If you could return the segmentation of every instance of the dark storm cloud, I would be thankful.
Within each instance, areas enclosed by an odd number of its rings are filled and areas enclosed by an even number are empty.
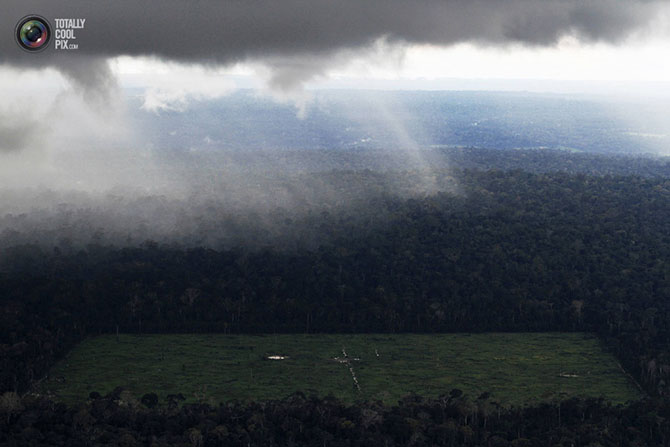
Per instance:
[[[98,2],[88,0],[42,1],[4,1],[0,26],[3,37],[0,41],[0,54],[4,63],[34,65],[39,59],[48,60],[83,84],[97,85],[109,75],[98,67],[93,70],[78,69],[51,45],[48,54],[27,54],[16,47],[12,34],[17,21],[26,14],[35,13],[48,18],[86,18],[86,28],[78,33],[79,49],[71,58],[95,57],[99,59],[121,55],[147,55],[186,63],[227,64],[244,60],[271,60],[270,66],[277,68],[279,84],[288,84],[287,79],[315,73],[332,55],[345,50],[356,50],[384,37],[393,42],[422,43],[446,45],[465,41],[497,45],[520,43],[531,45],[551,45],[565,34],[575,34],[585,40],[616,41],[647,25],[663,2],[610,0],[269,0],[190,1],[164,0],[159,1],[121,0]]]

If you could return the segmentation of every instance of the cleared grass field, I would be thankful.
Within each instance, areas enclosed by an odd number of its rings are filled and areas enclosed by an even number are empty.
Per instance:
[[[456,387],[474,399],[485,390],[492,394],[491,399],[506,405],[519,405],[574,396],[601,396],[614,403],[622,403],[639,397],[638,391],[620,370],[614,358],[602,350],[597,339],[590,334],[570,333],[490,333],[486,334],[270,335],[121,335],[118,341],[114,335],[96,337],[83,342],[54,367],[41,388],[66,402],[83,401],[92,390],[105,394],[120,385],[138,397],[154,391],[162,403],[168,394],[183,393],[187,401],[204,400],[211,403],[235,399],[250,400],[282,398],[296,391],[323,396],[331,394],[347,402],[370,399],[393,403],[410,392],[430,396],[445,394]],[[360,391],[354,386],[350,365],[360,385]],[[284,356],[283,360],[271,360],[269,356]],[[348,363],[344,360],[343,347],[348,356]]]

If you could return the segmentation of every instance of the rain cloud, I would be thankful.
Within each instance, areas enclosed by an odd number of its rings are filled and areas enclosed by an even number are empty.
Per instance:
[[[205,0],[186,2],[179,0],[116,0],[112,2],[93,2],[86,0],[72,0],[67,2],[11,0],[4,3],[0,25],[4,38],[0,40],[0,63],[33,67],[37,60],[54,66],[92,95],[95,87],[106,88],[114,84],[111,73],[101,61],[118,56],[147,56],[180,63],[222,66],[247,61],[264,63],[271,70],[270,85],[280,89],[289,89],[325,72],[332,65],[382,40],[395,45],[418,44],[450,45],[465,42],[486,45],[520,44],[534,46],[551,46],[564,36],[574,36],[583,41],[617,42],[637,32],[643,32],[661,11],[665,2],[646,0],[627,1],[615,0],[342,0]],[[86,18],[86,27],[78,32],[79,49],[71,52],[54,50],[53,45],[38,58],[19,49],[11,35],[19,19],[29,13],[37,13],[52,21],[56,18]],[[81,57],[91,61],[91,65],[73,62]]]

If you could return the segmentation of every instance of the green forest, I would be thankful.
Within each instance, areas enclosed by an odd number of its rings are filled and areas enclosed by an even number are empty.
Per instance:
[[[249,237],[269,229],[291,236],[280,240],[262,234],[257,244],[231,243],[216,249],[147,241],[137,246],[118,246],[94,240],[82,247],[61,240],[58,244],[24,243],[6,248],[0,260],[0,345],[3,428],[0,442],[25,442],[38,433],[52,440],[76,438],[79,445],[127,436],[129,445],[159,440],[225,445],[539,445],[531,439],[552,439],[556,445],[664,445],[670,426],[670,406],[666,402],[670,377],[670,179],[660,176],[594,174],[490,169],[446,169],[423,172],[334,171],[302,176],[301,189],[329,179],[342,190],[338,200],[292,213],[280,209],[245,214],[237,208],[229,218]],[[210,403],[183,403],[173,395],[174,406],[150,408],[167,397],[148,392],[128,405],[127,390],[95,391],[81,404],[56,403],[30,392],[52,366],[76,345],[97,335],[186,333],[193,334],[435,334],[454,333],[590,332],[644,390],[646,397],[622,407],[593,397],[492,410],[483,403],[490,400],[455,389],[440,396],[405,396],[395,405],[372,401],[351,406],[334,398],[298,395],[277,401]],[[437,190],[425,190],[426,178]],[[154,426],[175,426],[163,432]],[[41,408],[58,409],[47,415]]]

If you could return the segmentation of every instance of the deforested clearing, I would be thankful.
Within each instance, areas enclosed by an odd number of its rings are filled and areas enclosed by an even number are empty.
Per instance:
[[[324,397],[330,394],[347,402],[377,399],[391,405],[409,393],[431,396],[449,395],[453,389],[460,389],[473,400],[483,393],[490,393],[489,400],[505,406],[555,401],[575,396],[604,398],[614,404],[639,398],[637,389],[624,374],[613,357],[604,350],[595,336],[583,333],[496,333],[460,334],[374,334],[270,335],[172,334],[101,336],[85,340],[56,365],[41,385],[41,392],[52,393],[58,399],[71,403],[84,401],[92,391],[104,394],[122,386],[137,397],[154,391],[165,404],[167,395],[182,393],[187,402],[203,401],[211,403],[234,400],[280,399],[296,392]],[[342,356],[343,349],[347,354],[347,362],[332,361]],[[276,355],[283,357],[282,361],[269,360]]]

